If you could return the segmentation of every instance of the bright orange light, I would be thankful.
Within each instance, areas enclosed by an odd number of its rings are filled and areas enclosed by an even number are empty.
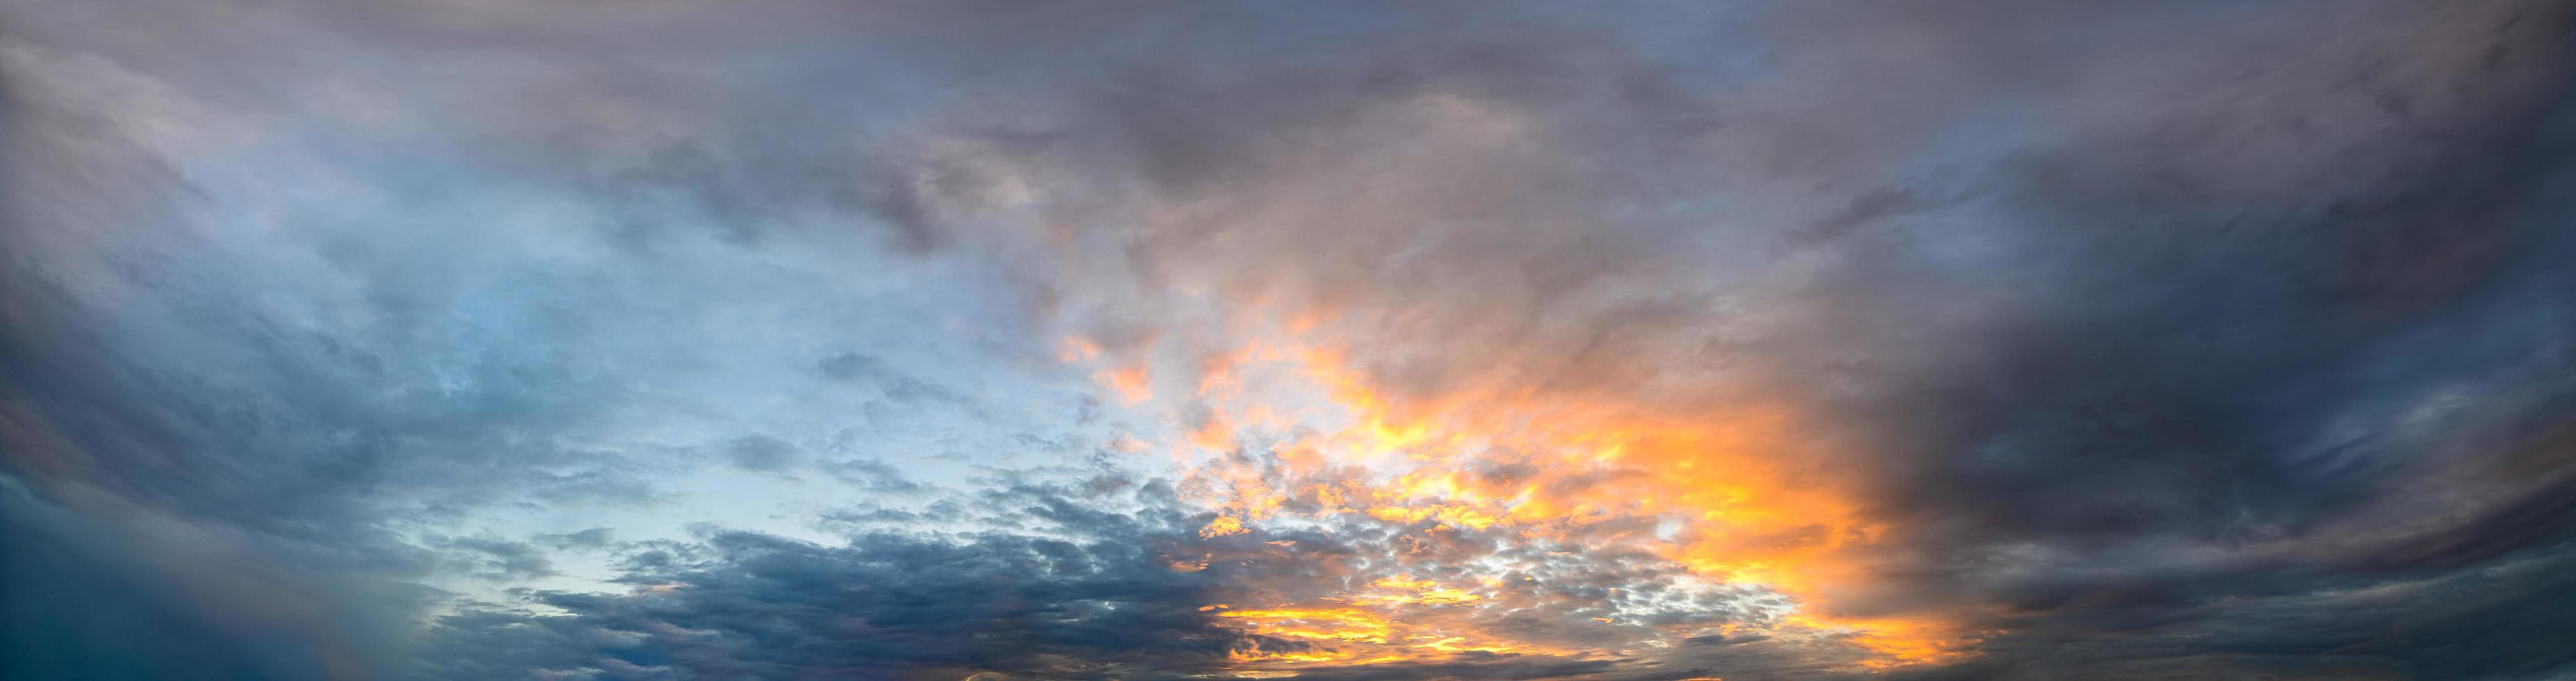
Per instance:
[[[1884,534],[1834,472],[1807,468],[1821,459],[1790,409],[1760,403],[1705,407],[1681,414],[1635,404],[1507,391],[1460,390],[1433,396],[1390,397],[1332,347],[1269,341],[1228,357],[1230,362],[1271,362],[1328,397],[1338,416],[1296,412],[1259,400],[1244,366],[1213,367],[1200,372],[1227,382],[1224,390],[1200,389],[1201,399],[1230,398],[1184,436],[1196,450],[1221,455],[1250,427],[1270,434],[1275,462],[1258,466],[1227,458],[1201,464],[1194,486],[1214,493],[1207,503],[1229,510],[1200,532],[1208,538],[1250,532],[1249,522],[1295,507],[1322,518],[1350,512],[1413,529],[1397,539],[1416,545],[1448,532],[1505,530],[1522,540],[1568,545],[1578,551],[1645,551],[1711,583],[1759,586],[1795,598],[1800,610],[1777,627],[1784,633],[1846,643],[1867,656],[1854,664],[1881,667],[1948,661],[1967,653],[1967,637],[1959,626],[1932,617],[1851,619],[1833,617],[1831,594],[1872,579],[1869,551]],[[1246,664],[1347,664],[1468,654],[1592,654],[1484,633],[1477,618],[1495,592],[1401,573],[1360,576],[1362,587],[1310,601],[1222,611],[1218,616],[1261,636],[1318,643],[1311,649],[1244,653]],[[1584,617],[1586,625],[1625,626],[1612,617]],[[1380,563],[1398,569],[1402,556]]]
[[[1230,516],[1219,516],[1199,532],[1199,537],[1208,538],[1245,533],[1249,531],[1244,528],[1239,520]]]

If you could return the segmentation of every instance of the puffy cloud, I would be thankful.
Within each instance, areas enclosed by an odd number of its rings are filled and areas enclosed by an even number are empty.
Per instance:
[[[837,547],[742,532],[718,532],[684,556],[636,560],[618,580],[633,587],[625,594],[542,592],[528,598],[550,615],[480,608],[440,618],[421,657],[421,673],[428,678],[491,678],[532,672],[624,678],[771,677],[930,678],[993,674],[1014,678],[1176,678],[1217,668],[1243,637],[1217,626],[1195,605],[1211,585],[1204,576],[1165,569],[1152,538],[1170,531],[1116,517],[1095,525],[1072,524],[1081,536],[1062,540],[1003,532],[937,538],[893,533],[862,534]]]

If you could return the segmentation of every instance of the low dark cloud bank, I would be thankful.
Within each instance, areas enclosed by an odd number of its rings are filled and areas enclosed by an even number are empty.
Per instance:
[[[2554,1],[2181,3],[0,2],[0,678],[2554,679],[2576,675],[2576,5]],[[1830,486],[1868,541],[1852,540],[1836,578],[1794,604],[1786,589],[1702,580],[1656,549],[1674,518],[1602,519],[1553,534],[1358,511],[1336,515],[1314,484],[1371,479],[1365,463],[1303,468],[1250,435],[1173,464],[1155,437],[1217,421],[1217,366],[1282,327],[1321,339],[1393,409],[1459,403],[1578,405],[1693,424],[1754,407],[1791,415],[1771,457],[1784,478]],[[1250,611],[1364,604],[1384,583],[1480,588],[1473,603],[1439,603],[1418,622],[1343,621],[1345,638],[1247,624]],[[1323,521],[1266,523],[1198,495],[1212,462],[1249,471]],[[1799,620],[1944,622],[1945,653],[1884,663],[1863,636]],[[1538,496],[1576,494],[1613,476],[1530,469],[1537,457],[1459,462],[1460,475]],[[1293,666],[1363,642],[1409,651],[1406,658]],[[1859,534],[1822,520],[1773,544]]]
[[[532,617],[482,609],[443,617],[431,635],[417,671],[424,677],[468,679],[514,676],[533,670],[601,670],[621,678],[795,678],[970,677],[986,669],[1044,678],[1172,678],[1217,667],[1241,637],[1211,624],[1213,616],[1198,608],[1210,583],[1203,575],[1170,571],[1153,547],[1174,542],[1172,528],[1144,526],[1127,516],[1058,517],[1075,535],[1065,539],[996,533],[937,540],[892,533],[856,535],[847,545],[826,547],[754,533],[721,532],[684,547],[635,546],[621,580],[638,588],[634,595],[543,592],[531,600],[570,614]]]

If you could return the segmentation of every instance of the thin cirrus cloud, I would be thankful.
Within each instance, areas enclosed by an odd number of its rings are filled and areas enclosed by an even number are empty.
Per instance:
[[[33,678],[1303,678],[2552,678],[2567,674],[2576,488],[2576,231],[2569,230],[2569,7],[2555,2],[1727,4],[753,2],[7,3],[0,12],[0,220],[9,260],[0,308],[1,676]]]

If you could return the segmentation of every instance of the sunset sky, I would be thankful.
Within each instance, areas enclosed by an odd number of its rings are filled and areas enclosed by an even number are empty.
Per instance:
[[[2576,679],[2576,3],[2540,0],[2185,2],[1056,2],[893,0],[0,0],[0,679],[1313,679],[2493,679]]]

